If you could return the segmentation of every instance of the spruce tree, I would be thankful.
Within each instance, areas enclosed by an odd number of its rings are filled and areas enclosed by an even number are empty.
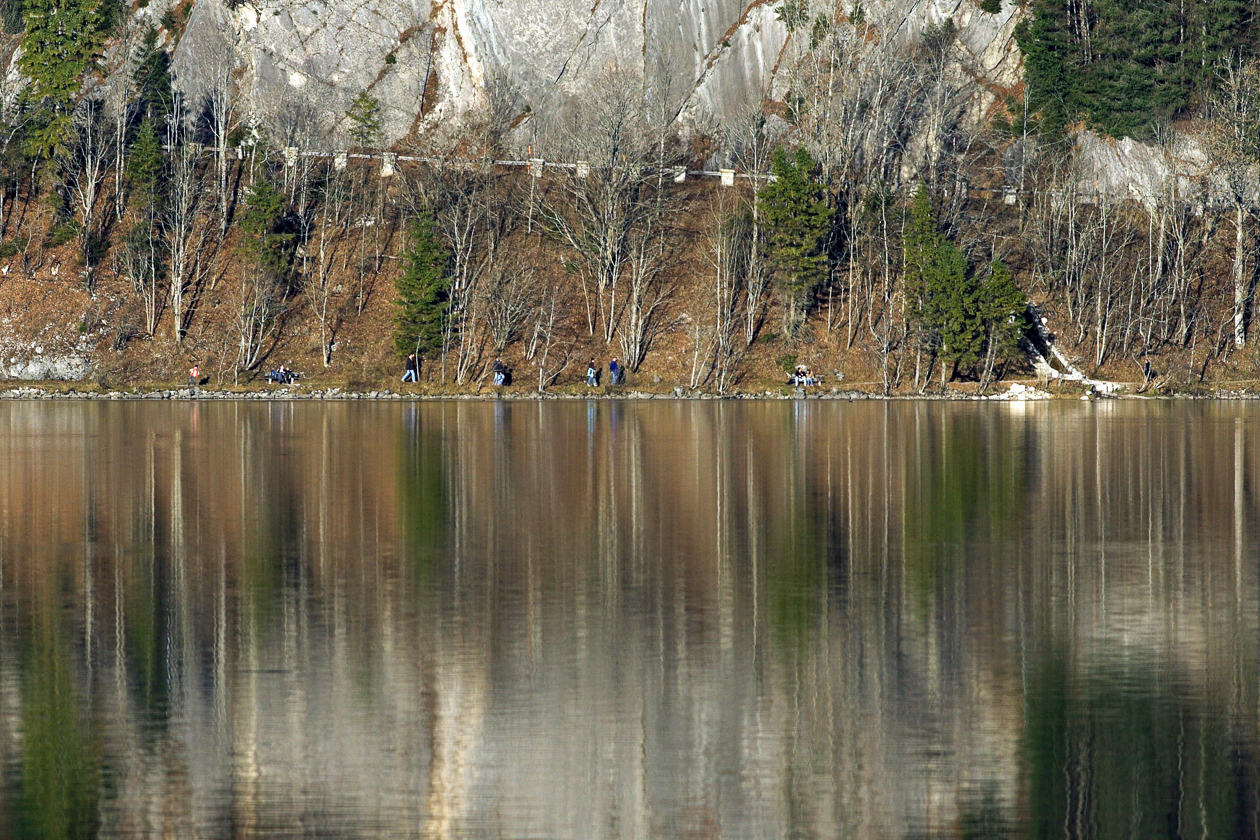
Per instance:
[[[816,164],[806,149],[798,148],[791,156],[780,146],[772,157],[773,179],[760,189],[758,197],[768,235],[769,256],[780,285],[785,307],[785,328],[792,334],[803,322],[810,296],[817,285],[826,275],[827,263],[824,242],[832,220],[832,213],[824,187],[815,179]]]
[[[94,64],[102,49],[105,37],[96,0],[25,0],[24,15],[26,30],[21,42],[20,68],[30,82],[23,95],[36,114],[28,138],[28,147],[32,154],[45,159],[51,158],[63,149],[71,125],[74,102],[85,74]]]
[[[915,304],[916,309],[921,309],[927,293],[926,278],[935,255],[940,238],[938,233],[930,195],[925,185],[920,184],[912,200],[909,223],[903,237],[903,245],[906,287]]]
[[[131,154],[126,173],[126,179],[131,192],[142,212],[147,213],[156,208],[161,190],[161,176],[163,165],[162,150],[153,119],[147,116],[141,122],[131,149]]]
[[[1042,130],[1055,135],[1077,119],[1111,136],[1145,136],[1156,124],[1172,119],[1201,103],[1214,86],[1213,62],[1220,56],[1235,53],[1245,56],[1256,52],[1256,24],[1245,0],[1188,0],[1178,3],[1151,3],[1123,0],[1031,0],[1026,17],[1016,31],[1016,40],[1024,54],[1024,78],[1033,112],[1040,113]]]
[[[173,107],[173,95],[168,56],[157,44],[158,30],[151,25],[145,30],[132,73],[132,82],[136,92],[135,110],[158,126],[164,124]]]
[[[984,334],[985,350],[985,361],[980,378],[982,388],[989,384],[995,364],[998,360],[1008,358],[1017,352],[1024,328],[1027,299],[1018,287],[1010,270],[997,258],[990,263],[990,274],[979,287],[979,315]]]
[[[1017,348],[1024,329],[1024,316],[1027,305],[1026,297],[1016,284],[1012,273],[1000,259],[991,261],[989,277],[981,284],[980,307],[979,315],[984,326],[986,344],[994,349],[998,356],[1009,354]]]
[[[938,334],[942,361],[953,365],[955,371],[970,369],[979,359],[984,340],[983,326],[980,316],[980,288],[962,251],[949,241],[943,239],[938,243],[935,257],[928,278],[930,292],[929,319]]]
[[[419,359],[430,358],[441,349],[443,320],[449,300],[450,270],[450,253],[435,234],[433,217],[427,213],[422,213],[413,220],[411,227],[411,245],[406,253],[404,270],[395,281],[398,296],[395,317],[395,348],[404,356],[414,351]]]
[[[346,114],[350,124],[349,132],[352,139],[357,147],[364,148],[375,146],[380,139],[381,125],[379,101],[365,90],[356,97]]]
[[[939,233],[929,194],[925,186],[920,185],[913,200],[910,218],[903,241],[906,287],[911,303],[910,320],[916,328],[920,349],[934,352],[943,364],[952,364],[955,371],[971,367],[978,359],[984,343],[983,325],[980,316],[980,288],[961,250]],[[942,367],[942,383],[948,372]]]
[[[287,273],[290,249],[296,238],[284,228],[285,194],[265,179],[260,179],[250,189],[245,198],[246,206],[240,220],[245,252],[254,259],[259,268],[275,277],[281,277]]]

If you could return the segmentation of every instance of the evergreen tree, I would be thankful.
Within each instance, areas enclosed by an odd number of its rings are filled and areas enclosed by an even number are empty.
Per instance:
[[[979,302],[979,316],[984,334],[985,350],[985,363],[980,377],[982,387],[986,387],[991,378],[994,366],[999,359],[1005,359],[1017,352],[1024,328],[1027,299],[1015,283],[1012,273],[999,259],[991,261],[989,276],[980,287]]]
[[[24,31],[23,4],[20,0],[0,0],[0,23],[5,34],[19,34]]]
[[[244,235],[243,243],[246,253],[252,257],[260,268],[273,276],[282,276],[287,273],[291,248],[296,237],[284,227],[285,194],[265,179],[260,179],[250,189],[245,199],[245,209],[240,218],[240,226]]]
[[[24,15],[26,30],[22,39],[19,66],[30,82],[23,95],[37,111],[28,136],[29,149],[35,155],[47,160],[63,149],[71,125],[74,102],[84,76],[93,66],[103,47],[105,34],[96,0],[25,0]]]
[[[990,274],[981,286],[980,305],[980,318],[983,324],[986,344],[1000,356],[1014,352],[1017,348],[1024,329],[1024,317],[1027,305],[1026,297],[1016,284],[1012,273],[1000,259],[994,259],[990,265]]]
[[[781,146],[774,153],[771,166],[774,178],[761,188],[758,197],[768,236],[769,255],[780,284],[785,307],[785,328],[793,334],[804,320],[809,298],[817,284],[826,276],[827,262],[824,241],[833,216],[824,188],[815,178],[816,164],[806,149],[800,147],[790,156]]]
[[[129,164],[126,173],[126,179],[133,195],[142,211],[148,212],[157,206],[161,190],[161,176],[163,165],[162,150],[153,119],[147,116],[141,122],[131,149]]]
[[[346,115],[350,123],[350,135],[356,146],[362,148],[375,146],[379,141],[381,133],[381,125],[379,101],[364,89],[356,98],[348,110]]]
[[[448,303],[450,279],[450,254],[434,232],[434,221],[431,215],[423,213],[414,220],[411,227],[411,245],[405,256],[405,269],[395,282],[398,294],[395,318],[395,347],[402,356],[415,352],[420,359],[428,358],[441,349],[443,320]]]
[[[151,120],[158,126],[163,125],[173,106],[173,96],[168,55],[157,45],[158,31],[151,25],[145,30],[132,73],[132,82],[136,92],[135,106],[138,113]]]
[[[1042,130],[1058,133],[1077,119],[1112,136],[1143,136],[1156,124],[1174,118],[1201,100],[1214,87],[1213,62],[1220,56],[1236,51],[1255,52],[1254,23],[1244,0],[1188,0],[1178,3],[1151,3],[1140,0],[1032,0],[1027,16],[1016,30],[1016,39],[1025,56],[1025,78],[1033,111],[1040,113]]]
[[[978,359],[984,344],[983,326],[980,315],[980,289],[964,254],[938,232],[930,195],[925,186],[920,185],[913,200],[910,219],[903,241],[906,287],[912,303],[911,320],[917,329],[920,349],[934,352],[942,363],[942,383],[946,377],[945,365],[952,364],[955,371],[971,367]]]
[[[903,237],[905,283],[909,294],[916,302],[916,309],[922,309],[927,291],[927,280],[940,240],[930,195],[925,185],[920,184],[912,200],[910,218]]]
[[[981,317],[981,290],[964,254],[950,241],[942,239],[937,246],[935,257],[927,278],[929,293],[928,319],[939,337],[939,356],[943,362],[952,364],[955,372],[969,369],[979,360],[984,341],[984,335]]]

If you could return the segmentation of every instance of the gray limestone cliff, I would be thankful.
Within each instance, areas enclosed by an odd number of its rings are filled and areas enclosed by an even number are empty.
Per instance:
[[[308,121],[325,145],[344,140],[344,115],[352,100],[366,89],[381,102],[384,139],[391,142],[412,134],[440,134],[477,109],[505,104],[516,112],[537,114],[559,109],[611,67],[640,74],[648,93],[686,123],[700,115],[723,118],[776,92],[776,75],[792,48],[790,34],[776,15],[778,4],[755,0],[429,0],[256,0],[231,7],[223,0],[197,0],[175,53],[174,71],[192,101],[230,71],[241,100],[258,122],[285,125]],[[952,19],[957,26],[966,69],[992,91],[1009,87],[1019,79],[1019,54],[1012,37],[1016,12],[1009,8],[994,16],[981,11],[973,0],[872,0],[862,8],[887,37],[909,41],[926,26]],[[850,10],[844,6],[813,10],[843,17]]]

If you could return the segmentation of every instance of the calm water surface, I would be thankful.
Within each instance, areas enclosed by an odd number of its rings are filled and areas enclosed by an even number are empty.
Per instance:
[[[0,837],[703,838],[1256,837],[1260,803],[1257,572],[1260,406],[1243,403],[960,404],[918,403],[65,403],[0,401]]]

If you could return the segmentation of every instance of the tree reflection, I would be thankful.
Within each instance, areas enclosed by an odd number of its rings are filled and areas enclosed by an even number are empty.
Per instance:
[[[1211,699],[1185,696],[1166,675],[1150,665],[1134,664],[1074,676],[1061,652],[1048,651],[1035,660],[1026,700],[1027,723],[1024,752],[1028,777],[1030,836],[1039,838],[1090,837],[1194,838],[1255,836],[1254,754],[1219,725],[1220,710],[1210,708]]]
[[[793,403],[622,402],[140,406],[0,405],[0,554],[0,762],[6,769],[0,836],[402,836],[1099,837],[1232,837],[1254,832],[1260,580],[1245,551],[1258,514],[1251,494],[1260,461],[1248,407]]]
[[[53,604],[38,605],[38,612],[28,627],[24,664],[20,801],[20,817],[16,824],[18,838],[34,840],[78,840],[94,836],[98,820],[96,805],[100,789],[99,750],[93,739],[75,677],[72,654],[59,613]]]

